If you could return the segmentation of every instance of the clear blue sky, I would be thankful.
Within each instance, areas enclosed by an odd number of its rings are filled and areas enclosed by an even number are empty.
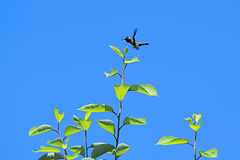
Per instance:
[[[106,79],[104,73],[115,67],[120,70],[121,62],[119,56],[112,51],[109,45],[113,45],[122,49],[127,45],[129,46],[128,59],[137,56],[141,62],[129,65],[127,69],[125,83],[130,84],[152,84],[158,91],[159,97],[151,97],[138,93],[129,93],[124,100],[123,112],[122,116],[144,117],[149,125],[143,126],[126,126],[121,133],[120,142],[132,145],[130,149],[121,159],[126,160],[148,159],[193,160],[192,148],[186,145],[166,146],[156,146],[157,141],[162,137],[168,135],[186,138],[193,142],[194,135],[184,118],[190,116],[195,112],[203,114],[202,125],[198,134],[198,144],[197,149],[206,150],[215,147],[219,150],[219,159],[234,160],[239,159],[240,105],[240,67],[239,63],[240,55],[240,2],[236,0],[211,0],[191,1],[187,0],[149,1],[122,1],[118,2],[108,1],[81,1],[77,0],[65,1],[48,0],[22,1],[6,0],[0,2],[0,100],[1,111],[0,115],[1,159],[33,160],[38,158],[42,154],[31,152],[46,144],[48,140],[58,138],[55,133],[46,133],[28,138],[28,131],[34,126],[49,124],[56,127],[56,122],[53,111],[56,106],[61,112],[65,111],[65,116],[62,122],[61,131],[69,124],[74,125],[72,115],[83,117],[83,113],[76,110],[84,105],[92,103],[104,103],[110,105],[117,111],[119,104],[114,92],[112,85],[120,83],[120,79],[116,77]],[[99,127],[95,120],[89,131],[89,143],[98,142],[114,143],[113,137],[107,132]],[[135,28],[139,28],[135,39],[144,42],[149,42],[150,46],[144,46],[136,51],[121,39],[132,35]],[[83,131],[71,136],[70,145],[84,144]],[[112,114],[99,114],[93,113],[90,118],[116,120]],[[108,155],[101,158],[112,159]]]

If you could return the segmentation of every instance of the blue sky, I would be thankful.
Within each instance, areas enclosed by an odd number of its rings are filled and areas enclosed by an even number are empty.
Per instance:
[[[193,143],[194,135],[184,118],[190,116],[195,112],[203,114],[202,125],[198,134],[197,148],[205,151],[214,147],[219,150],[219,159],[237,159],[239,151],[238,140],[240,128],[239,108],[240,84],[239,64],[240,54],[240,20],[239,1],[235,0],[190,1],[186,0],[152,1],[124,1],[117,2],[102,0],[104,1],[45,1],[18,1],[0,1],[0,78],[1,96],[0,129],[2,159],[20,159],[28,160],[37,159],[43,154],[31,152],[50,141],[58,137],[55,133],[46,133],[28,138],[28,131],[34,126],[49,124],[56,128],[56,122],[53,111],[55,107],[66,114],[60,127],[62,132],[67,125],[73,125],[73,114],[81,118],[85,115],[77,109],[84,105],[92,103],[104,103],[110,105],[117,111],[119,104],[112,85],[121,83],[119,78],[115,77],[106,79],[104,73],[115,67],[120,71],[121,59],[111,49],[108,45],[113,45],[123,50],[124,46],[129,46],[128,59],[137,56],[141,62],[129,65],[126,72],[125,84],[152,84],[158,91],[158,97],[151,97],[138,93],[129,93],[124,100],[122,117],[130,116],[146,118],[148,126],[128,126],[123,129],[120,136],[120,142],[132,145],[130,149],[121,159],[173,159],[193,160],[193,152],[191,147],[186,145],[166,146],[156,146],[157,141],[162,137],[167,135],[186,138]],[[96,142],[114,143],[113,137],[98,126],[96,119],[111,119],[116,122],[115,117],[111,114],[95,113],[90,116],[95,120],[89,131],[89,144]],[[149,42],[150,46],[142,46],[139,51],[134,49],[122,39],[133,34],[134,28],[138,28],[136,39],[143,42]],[[72,136],[69,145],[84,144],[83,131]],[[107,155],[101,158],[113,159]]]

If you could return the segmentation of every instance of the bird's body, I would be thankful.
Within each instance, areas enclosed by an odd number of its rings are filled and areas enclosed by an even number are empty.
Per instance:
[[[132,38],[128,36],[124,39],[122,39],[129,43],[133,46],[133,48],[139,49],[139,46],[145,45],[149,45],[149,43],[141,43],[136,40],[135,41],[135,37],[137,30],[136,28],[134,31],[133,37]]]

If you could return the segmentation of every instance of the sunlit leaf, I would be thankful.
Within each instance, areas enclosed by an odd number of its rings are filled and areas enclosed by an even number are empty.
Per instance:
[[[200,122],[198,125],[196,125],[193,123],[192,122],[189,126],[195,131],[197,131],[201,126],[201,119]]]
[[[76,117],[74,114],[73,118],[75,123],[81,124],[84,129],[84,130],[88,130],[91,124],[93,119],[87,120],[86,120]]]
[[[78,157],[80,152],[78,149],[73,155],[68,155],[65,157],[69,160],[74,159]]]
[[[146,123],[146,119],[144,118],[136,118],[132,117],[128,116],[130,117],[125,117],[124,121],[123,119],[123,124],[126,125],[126,124],[135,125],[145,125]]]
[[[111,133],[114,135],[115,133],[115,126],[113,122],[114,121],[108,120],[97,120],[98,123],[102,128]]]
[[[122,53],[117,47],[109,45],[112,49],[114,51],[120,56],[123,57],[123,54]]]
[[[193,115],[193,119],[197,122],[199,122],[199,120],[200,120],[202,116],[201,111],[199,115],[194,113]]]
[[[133,57],[135,58],[132,58],[132,60],[125,60],[125,62],[126,64],[135,62],[139,61],[137,57]]]
[[[122,155],[128,151],[131,146],[132,145],[128,145],[126,144],[122,143],[118,145],[116,149],[116,156],[118,157]]]
[[[67,148],[74,152],[79,151],[81,151],[79,153],[80,155],[85,156],[85,150],[83,146],[81,145],[75,145],[77,146],[72,146]]]
[[[180,144],[184,144],[189,143],[187,139],[179,138],[171,136],[166,136],[162,137],[158,142],[157,145],[165,145]]]
[[[192,123],[192,119],[189,117],[185,118],[184,119]]]
[[[37,150],[39,151],[33,150],[35,152],[56,152],[60,153],[60,150],[53,147],[47,146],[41,146],[41,149]]]
[[[93,150],[92,149],[91,158],[96,158],[107,152],[112,151],[114,148],[114,146],[109,144],[100,144],[96,146],[95,146]]]
[[[92,112],[86,112],[85,116],[85,120],[87,120],[88,119]]]
[[[64,116],[64,112],[61,114],[59,114],[59,110],[56,108],[54,108],[54,113],[58,123],[60,123],[62,119]]]
[[[125,58],[125,56],[128,50],[128,46],[127,45],[124,49],[123,54]]]
[[[129,91],[133,91],[140,92],[146,94],[150,96],[158,96],[157,93],[156,89],[151,85],[149,84],[145,84],[141,85],[131,85],[131,88],[130,86]]]
[[[130,85],[124,84],[122,85],[113,85],[115,90],[116,95],[119,100],[122,101],[123,99],[130,87]]]
[[[111,69],[111,73],[108,73],[104,72],[104,73],[106,76],[106,78],[110,76],[113,77],[117,72],[118,74],[118,72],[114,66],[114,69]]]
[[[30,129],[29,134],[29,136],[37,135],[38,134],[53,130],[52,126],[43,124],[44,125],[34,127]]]
[[[82,126],[76,126],[70,125],[66,127],[64,131],[64,135],[67,136],[71,135],[80,131],[84,129],[83,128]]]
[[[211,148],[211,149],[205,152],[204,152],[201,150],[199,150],[199,154],[202,156],[208,157],[211,158],[217,158],[218,150],[215,148]]]
[[[90,112],[112,112],[113,110],[113,108],[112,107],[105,104],[87,104],[89,105],[85,105],[78,109],[78,110]]]
[[[59,159],[63,159],[65,158],[61,155],[56,153],[49,153],[45,154],[38,159],[39,160],[54,160]]]
[[[60,137],[52,141],[48,141],[48,144],[54,146],[58,147],[62,147],[64,144],[63,139],[62,141],[62,137],[61,139]]]

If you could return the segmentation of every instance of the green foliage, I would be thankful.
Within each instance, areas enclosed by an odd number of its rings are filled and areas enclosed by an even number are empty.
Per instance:
[[[96,158],[104,154],[105,153],[106,153],[113,150],[114,148],[114,146],[109,144],[97,144],[99,145],[94,145],[94,148],[91,154],[91,158]]]
[[[29,135],[30,136],[31,136],[46,132],[52,130],[53,130],[52,126],[43,124],[43,125],[35,127],[34,126],[31,130],[30,128]]]
[[[54,113],[58,123],[60,123],[64,116],[64,112],[61,114],[59,114],[59,111],[56,107],[54,110]]]
[[[128,50],[128,46],[127,45],[124,49],[123,54],[125,58],[125,56]]]
[[[115,53],[116,53],[120,56],[123,57],[123,54],[122,53],[117,47],[109,45]]]
[[[117,97],[121,102],[128,91],[130,87],[130,85],[124,84],[122,85],[113,85],[115,90],[115,93]]]
[[[68,149],[74,152],[80,151],[79,152],[79,154],[83,156],[85,156],[85,150],[83,146],[81,145],[78,145],[74,146],[68,147]]]
[[[86,112],[85,116],[85,120],[89,120],[88,119],[92,112],[88,111],[89,112]]]
[[[60,147],[64,146],[64,141],[63,143],[62,137],[61,139],[60,137],[52,141],[48,141],[48,144],[53,146]]]
[[[130,86],[129,91],[134,91],[138,92],[143,93],[150,96],[158,96],[157,93],[156,89],[151,85],[149,84],[145,84],[141,85],[131,85],[131,88]]]
[[[127,64],[139,61],[137,57],[133,57],[132,60],[125,60],[126,65]]]
[[[118,145],[116,149],[116,156],[118,157],[122,155],[128,151],[131,146],[123,143],[122,143]]]
[[[86,120],[76,117],[75,114],[73,118],[75,123],[81,124],[85,131],[86,129],[86,132],[89,128],[91,124],[93,119],[87,120]]]
[[[73,155],[68,155],[65,157],[69,160],[74,159],[78,157],[80,152],[78,149]]]
[[[193,117],[194,120],[198,123],[202,116],[201,111],[199,115],[195,113],[194,113],[192,117]]]
[[[132,117],[128,116],[130,117],[125,117],[124,121],[123,119],[123,124],[126,125],[128,124],[133,125],[145,125],[146,123],[146,119],[144,118],[136,118]]]
[[[56,153],[49,153],[45,154],[38,159],[39,160],[54,160],[59,159],[63,159],[65,158],[61,155]]]
[[[64,131],[64,135],[67,136],[71,135],[80,131],[84,129],[83,128],[81,125],[77,126],[70,125],[66,127]]]
[[[200,157],[201,156],[212,158],[217,158],[218,150],[216,148],[212,148],[208,150],[209,151],[204,152],[201,150],[199,150]]]
[[[111,73],[108,73],[104,72],[104,73],[106,76],[107,79],[109,76],[113,77],[117,72],[118,74],[118,72],[114,66],[114,69],[111,69]]]
[[[55,152],[60,153],[60,150],[53,147],[47,146],[41,146],[41,149],[37,150],[38,151],[34,150],[32,151],[36,152]]]
[[[187,139],[179,138],[171,136],[166,136],[162,137],[158,142],[157,145],[165,145],[180,144],[184,144],[189,143]]]
[[[190,123],[190,126],[189,124],[190,128],[191,128],[195,131],[197,131],[201,126],[201,120],[200,123],[197,125],[193,124],[195,123]]]
[[[82,111],[93,112],[112,112],[113,110],[113,108],[112,107],[105,104],[89,104],[87,105],[86,105],[78,109],[78,110]]]
[[[90,158],[84,158],[81,160],[94,160],[96,159]]]
[[[111,133],[114,135],[115,133],[115,126],[112,120],[97,120],[98,123],[102,128]]]

